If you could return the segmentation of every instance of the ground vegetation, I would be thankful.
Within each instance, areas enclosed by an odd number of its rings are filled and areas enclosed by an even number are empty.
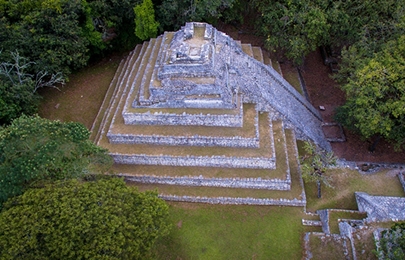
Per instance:
[[[7,259],[145,259],[154,244],[155,240],[169,232],[169,225],[167,221],[168,213],[168,207],[164,201],[158,198],[156,192],[148,192],[140,193],[136,189],[128,187],[122,179],[114,178],[97,178],[93,180],[87,176],[88,181],[78,180],[60,181],[40,187],[28,189],[23,195],[8,200],[0,214],[0,258]]]

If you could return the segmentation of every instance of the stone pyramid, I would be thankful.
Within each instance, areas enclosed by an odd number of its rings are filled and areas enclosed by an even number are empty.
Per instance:
[[[183,194],[174,195],[178,190],[167,192],[162,197],[175,200],[217,203],[286,205],[290,204],[305,205],[305,195],[300,187],[298,193],[287,199],[277,199],[231,196],[215,188],[232,188],[241,194],[248,189],[290,191],[293,185],[293,173],[300,174],[295,139],[309,140],[326,150],[330,150],[330,145],[326,140],[321,128],[322,119],[317,110],[270,66],[265,64],[260,48],[243,45],[206,23],[190,22],[176,32],[168,32],[137,47],[120,66],[111,84],[110,91],[103,105],[106,112],[99,116],[100,129],[95,138],[97,144],[108,149],[116,163],[116,170],[132,181],[157,185],[171,185],[184,191],[192,187],[190,194],[194,194],[201,187],[211,187],[219,196],[215,197],[205,196],[209,191],[201,188],[201,196]],[[170,173],[169,167],[175,167],[176,176]],[[296,185],[303,185],[298,177]],[[133,174],[134,169],[143,169]],[[178,167],[184,168],[183,173]]]

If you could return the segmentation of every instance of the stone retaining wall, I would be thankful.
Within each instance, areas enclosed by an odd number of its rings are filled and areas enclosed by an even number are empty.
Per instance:
[[[139,154],[135,155],[119,154],[110,154],[113,158],[115,163],[122,164],[156,165],[167,166],[189,166],[212,167],[237,168],[264,169],[275,169],[276,167],[275,158],[251,157],[238,157],[216,156],[180,156],[158,155],[153,155]]]
[[[282,180],[278,179],[247,178],[205,178],[202,176],[197,177],[183,176],[174,176],[176,177],[168,176],[142,175],[131,175],[119,174],[119,176],[124,176],[126,180],[131,181],[150,184],[162,184],[173,185],[190,186],[197,187],[195,186],[212,187],[237,188],[259,189],[278,190],[291,190],[291,179]]]
[[[398,177],[402,186],[404,191],[405,191],[405,172],[400,172],[398,175]]]
[[[186,196],[166,195],[160,194],[159,197],[163,199],[168,201],[185,202],[203,203],[214,204],[219,204],[242,205],[264,205],[291,206],[302,207],[306,205],[306,200],[291,199],[293,200],[285,199],[267,199],[245,198],[219,197],[202,197]]]
[[[259,137],[250,138],[246,138],[238,136],[232,137],[222,137],[200,136],[174,136],[152,135],[143,135],[121,134],[116,134],[108,133],[107,136],[110,143],[119,144],[144,144],[159,145],[182,146],[216,146],[225,147],[248,148],[259,148]]]

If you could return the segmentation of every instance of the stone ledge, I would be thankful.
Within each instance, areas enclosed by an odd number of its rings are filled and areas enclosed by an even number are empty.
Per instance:
[[[147,144],[156,145],[187,146],[210,146],[208,147],[217,146],[224,147],[247,148],[259,148],[259,143],[260,141],[258,137],[254,138],[246,138],[237,136],[233,137],[222,137],[200,136],[197,135],[193,136],[174,136],[152,135],[142,135],[120,134],[116,134],[108,133],[107,136],[110,143],[117,144]]]
[[[133,155],[112,153],[114,154],[110,154],[113,158],[115,163],[122,164],[133,164],[150,165],[173,166],[190,166],[213,167],[236,168],[263,169],[275,169],[276,165],[275,158],[245,157],[210,156],[181,156],[159,155],[149,155],[143,154]]]
[[[291,206],[302,207],[306,205],[306,200],[291,199],[293,200],[285,199],[264,199],[248,198],[244,198],[236,197],[238,198],[228,197],[204,197],[184,196],[168,195],[160,194],[159,197],[165,200],[170,201],[183,202],[206,203],[211,204],[246,205],[263,205],[272,206],[270,205],[279,206]]]
[[[197,177],[187,176],[186,177],[180,176],[174,176],[176,177],[168,176],[140,175],[127,175],[120,172],[119,176],[123,176],[126,180],[136,182],[148,184],[161,184],[172,185],[189,186],[193,187],[197,186],[208,187],[240,188],[255,189],[282,190],[287,191],[291,189],[291,179],[284,180],[276,179],[248,178],[205,178],[202,176]]]

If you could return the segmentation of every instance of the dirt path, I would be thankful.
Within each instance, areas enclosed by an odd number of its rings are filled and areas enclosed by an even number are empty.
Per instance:
[[[321,56],[319,51],[314,51],[306,59],[303,67],[302,72],[307,88],[311,103],[318,109],[320,105],[325,107],[325,111],[321,111],[324,121],[328,123],[333,121],[334,110],[345,102],[345,96],[336,83],[329,76],[330,72],[329,68],[323,64]],[[405,152],[396,152],[393,148],[393,146],[384,140],[380,141],[374,153],[369,152],[368,149],[372,141],[373,140],[364,140],[359,136],[345,129],[344,131],[347,141],[342,143],[332,143],[332,147],[334,152],[337,156],[351,161],[389,163],[405,163]]]

